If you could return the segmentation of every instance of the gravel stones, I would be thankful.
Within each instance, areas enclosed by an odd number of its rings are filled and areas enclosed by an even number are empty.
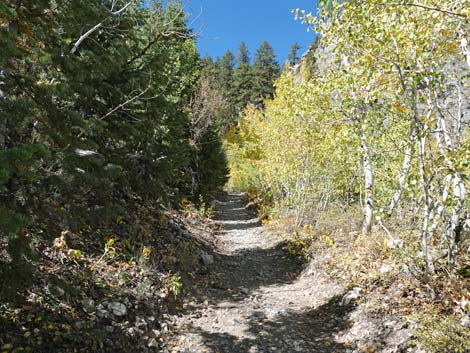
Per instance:
[[[217,211],[217,222],[226,230],[217,235],[216,244],[217,266],[214,266],[214,258],[205,251],[200,256],[200,262],[212,268],[194,281],[200,285],[194,290],[195,296],[182,307],[190,310],[181,313],[171,323],[169,332],[165,332],[164,322],[161,327],[165,344],[161,347],[163,353],[206,352],[215,351],[227,353],[272,353],[311,352],[334,353],[338,352],[353,353],[365,352],[364,347],[378,348],[374,352],[389,353],[406,352],[409,337],[406,328],[401,328],[400,321],[396,319],[385,321],[371,318],[367,311],[365,300],[358,300],[367,294],[359,287],[349,290],[334,281],[322,265],[320,260],[312,261],[308,268],[298,258],[288,254],[288,250],[279,238],[273,239],[257,221],[255,215],[244,206],[243,195],[229,194]],[[378,341],[370,341],[370,337],[378,337]],[[383,267],[385,273],[393,269]],[[165,321],[171,322],[170,318],[163,317]]]
[[[358,287],[355,287],[344,296],[341,301],[341,305],[345,306],[350,304],[354,301],[355,301],[359,298],[361,294],[362,288]]]

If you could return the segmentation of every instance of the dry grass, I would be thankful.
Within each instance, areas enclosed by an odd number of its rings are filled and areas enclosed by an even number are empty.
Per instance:
[[[468,274],[469,260],[465,250],[467,246],[464,239],[455,261],[458,270],[451,273],[444,260],[435,261],[435,272],[430,275],[428,283],[423,278],[423,260],[419,257],[420,243],[419,230],[416,218],[411,212],[403,214],[401,219],[387,219],[387,226],[375,225],[373,235],[363,236],[360,231],[362,217],[361,210],[356,207],[347,208],[332,207],[316,215],[314,222],[295,228],[293,219],[288,217],[271,223],[272,227],[277,228],[279,233],[287,234],[293,253],[320,259],[331,276],[352,286],[359,286],[363,288],[366,296],[369,310],[374,316],[395,315],[417,321],[416,332],[416,343],[432,353],[445,352],[470,352],[470,341],[467,328],[461,324],[470,314],[470,282]],[[403,246],[393,246],[391,239],[402,240]]]

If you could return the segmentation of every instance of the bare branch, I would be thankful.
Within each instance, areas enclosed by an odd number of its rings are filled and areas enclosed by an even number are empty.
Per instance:
[[[202,6],[201,6],[198,14],[191,20],[190,24],[191,26],[195,23],[196,23],[198,19],[202,16],[203,12],[203,10]]]
[[[126,10],[134,1],[135,0],[132,0],[130,1],[119,10],[117,11],[111,11],[111,15],[118,15]]]
[[[97,119],[97,121],[93,123],[93,126],[95,126],[97,122],[103,121],[104,120],[114,113],[121,109],[122,109],[133,102],[139,99],[139,98],[143,99],[145,98],[140,98],[144,95],[149,91],[152,86],[152,81],[151,77],[150,77],[148,85],[143,91],[121,103],[112,109],[104,115]],[[166,88],[165,86],[165,89],[159,94],[153,97],[149,98],[150,99],[154,99],[156,98],[165,92]],[[82,137],[87,131],[88,130],[83,130],[79,135],[78,133],[78,138]]]
[[[190,34],[172,30],[162,32],[161,35],[164,37],[168,37],[174,35],[175,35],[182,38],[188,38],[186,39],[198,37],[202,30],[202,28],[195,33],[191,34]],[[166,23],[164,23],[163,28],[166,28],[178,20],[189,2],[188,0],[187,2],[183,4],[175,16]]]
[[[98,119],[98,121],[101,121],[105,119],[117,111],[123,108],[129,104],[133,102],[141,97],[150,90],[150,84],[147,88],[138,94],[130,98],[129,99],[110,110],[110,111]]]
[[[404,2],[384,3],[379,3],[379,5],[390,6],[409,6],[421,8],[426,10],[435,11],[443,13],[450,15],[459,17],[463,18],[467,18],[466,14],[456,12],[449,10],[437,7],[432,6],[428,6],[423,4],[413,2],[409,2],[403,1]]]
[[[175,36],[179,38],[189,39],[198,37],[199,33],[196,33],[190,34],[177,31],[167,31],[160,34],[164,37],[168,37]]]
[[[83,41],[89,37],[90,35],[103,26],[106,21],[110,18],[114,16],[116,16],[124,12],[129,6],[133,4],[135,0],[131,0],[125,5],[120,9],[116,11],[113,11],[115,6],[114,0],[111,8],[110,15],[107,17],[101,22],[97,24],[81,36],[75,43],[73,47],[70,52],[70,54],[74,54]]]
[[[74,54],[83,41],[90,36],[90,35],[101,27],[102,27],[104,21],[100,23],[99,23],[92,28],[80,37],[75,43],[72,49],[71,48],[70,54]]]

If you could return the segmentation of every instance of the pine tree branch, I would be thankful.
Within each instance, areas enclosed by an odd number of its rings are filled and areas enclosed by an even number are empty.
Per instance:
[[[135,101],[139,99],[144,100],[152,100],[157,98],[161,96],[165,93],[170,83],[169,81],[166,86],[162,90],[162,91],[155,95],[150,97],[143,97],[152,87],[152,76],[150,73],[150,77],[148,85],[144,90],[137,94],[131,97],[125,101],[113,108],[105,114],[97,119],[91,126],[96,126],[97,122],[101,122],[116,112],[124,108]],[[89,129],[87,129],[79,133],[77,137],[79,138],[83,136]]]
[[[123,108],[141,97],[146,93],[148,92],[151,87],[150,82],[148,86],[148,87],[138,94],[130,98],[129,99],[113,108],[108,112],[104,115],[97,119],[97,121],[92,125],[96,125],[96,123],[104,120],[111,115],[117,111]],[[83,136],[88,130],[83,130],[83,131],[79,133],[77,137],[79,138]]]
[[[145,47],[136,55],[126,62],[126,65],[130,65],[147,54],[147,53],[152,47],[152,46],[156,44],[161,37],[169,37],[174,36],[178,38],[182,38],[187,39],[195,38],[199,36],[202,30],[199,30],[195,33],[191,34],[173,30],[167,30],[156,34],[154,39],[149,41]],[[187,3],[185,3],[179,10],[175,16],[166,23],[163,23],[163,28],[169,27],[178,20],[183,13]]]

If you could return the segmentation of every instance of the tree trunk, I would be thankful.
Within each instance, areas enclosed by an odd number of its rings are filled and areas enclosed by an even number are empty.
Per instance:
[[[426,144],[426,137],[424,134],[425,129],[423,129],[422,135],[419,139],[419,157],[420,171],[422,190],[423,188],[424,201],[423,222],[421,232],[421,245],[424,264],[425,281],[428,282],[429,278],[429,270],[430,266],[429,261],[429,251],[428,247],[429,233],[429,226],[431,207],[431,199],[429,187],[429,180],[428,175],[426,171],[425,150]]]
[[[5,145],[6,126],[6,122],[4,117],[0,122],[0,149],[3,149]],[[0,101],[1,101],[7,98],[5,98],[5,94],[2,90],[2,86],[4,85],[3,78],[4,78],[4,74],[3,70],[0,69]]]
[[[449,153],[455,149],[451,138],[448,132],[447,126],[444,118],[441,114],[438,121],[438,127],[440,131],[437,135],[439,149],[449,169],[453,171],[452,173],[446,176],[446,182],[450,187],[452,191],[451,197],[452,196],[454,200],[452,210],[452,214],[446,222],[445,234],[448,246],[448,263],[450,267],[453,267],[453,259],[455,254],[456,238],[462,211],[466,196],[466,189],[460,174],[455,167],[452,161],[449,157]],[[442,134],[443,144],[440,138],[440,134]],[[447,198],[448,191],[445,191],[446,195],[444,196]],[[460,104],[458,114],[461,114],[460,108]]]
[[[458,99],[458,104],[456,117],[455,130],[456,142],[459,144],[462,138],[462,131],[463,109],[463,104],[464,104],[462,92],[462,82],[460,77],[459,76],[459,80],[456,86],[457,93]]]
[[[364,235],[370,235],[372,231],[372,225],[374,204],[373,185],[373,170],[371,160],[370,149],[366,139],[365,133],[361,128],[361,144],[363,156],[364,185],[365,189],[364,210],[364,218],[362,231]]]
[[[410,128],[410,140],[406,148],[401,170],[399,175],[398,182],[398,187],[393,196],[391,201],[389,205],[388,214],[391,215],[394,209],[397,205],[400,199],[403,192],[404,184],[409,172],[411,165],[412,156],[413,148],[414,141],[416,140],[416,129],[414,125]]]
[[[462,52],[466,60],[467,65],[470,70],[470,49],[468,41],[465,37],[462,37],[461,42],[461,46]]]
[[[6,128],[5,123],[6,122],[2,121],[0,123],[0,149],[3,149],[5,146],[5,138]]]

